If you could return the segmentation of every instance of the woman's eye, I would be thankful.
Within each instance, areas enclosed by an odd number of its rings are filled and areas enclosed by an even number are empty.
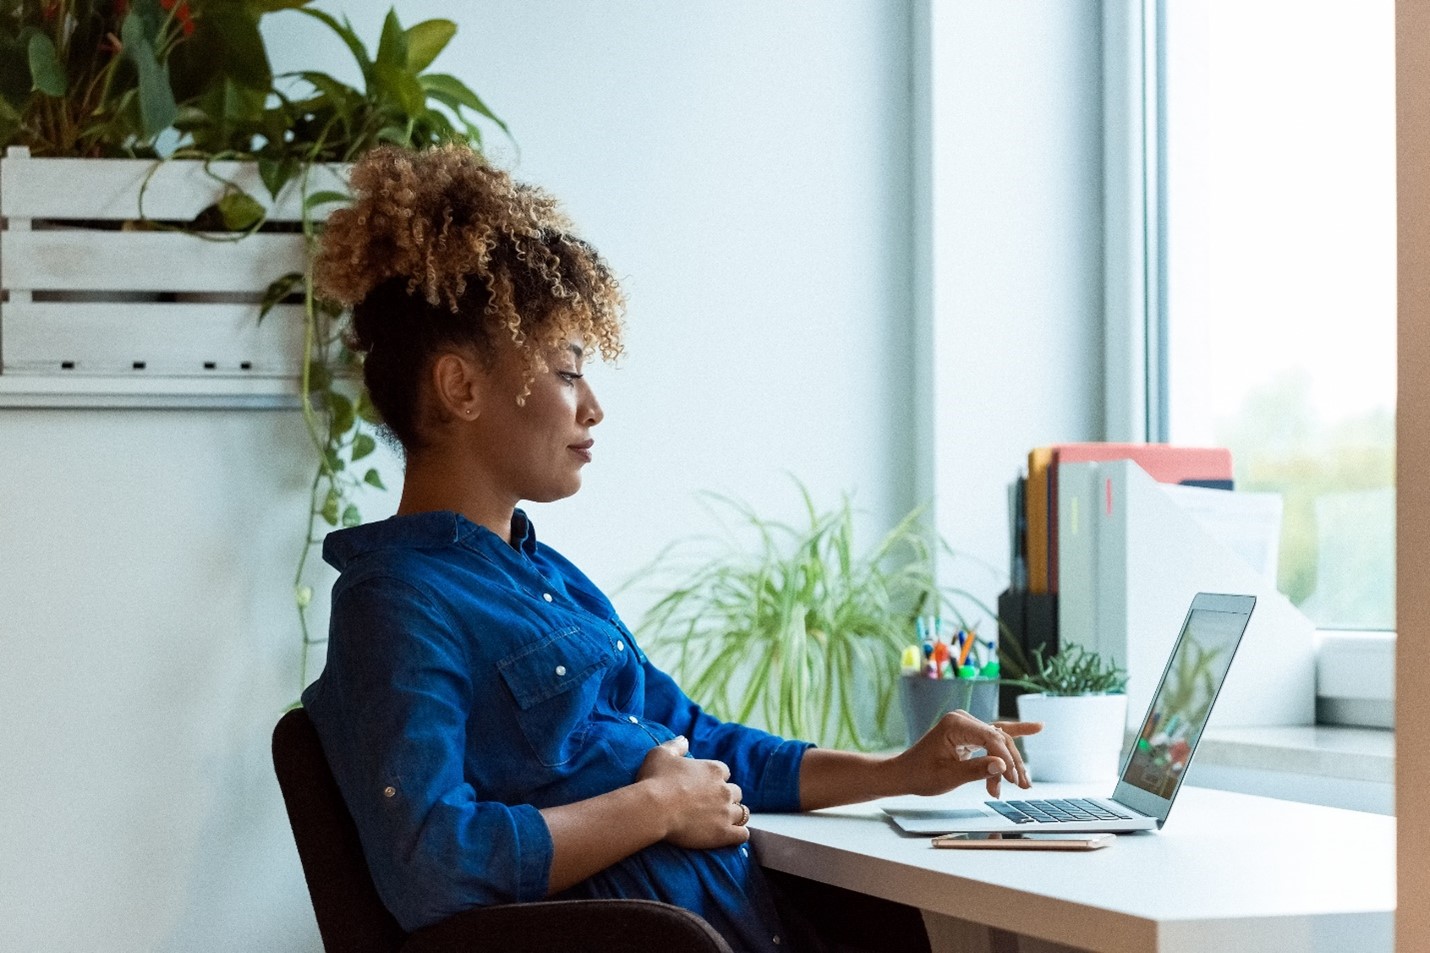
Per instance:
[[[573,384],[574,382],[583,378],[584,374],[568,371],[559,371],[558,373],[562,380],[569,384]]]

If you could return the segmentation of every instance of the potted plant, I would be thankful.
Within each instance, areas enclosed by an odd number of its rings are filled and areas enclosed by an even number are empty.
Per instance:
[[[854,513],[847,496],[838,507],[822,513],[801,485],[807,523],[797,526],[763,518],[747,505],[721,497],[713,497],[738,518],[738,530],[685,567],[673,566],[694,541],[679,544],[656,560],[660,576],[679,575],[679,581],[648,611],[637,630],[655,655],[673,658],[672,672],[688,693],[717,717],[759,724],[778,734],[862,749],[886,747],[897,742],[888,719],[899,679],[901,650],[913,641],[917,617],[942,611],[958,618],[953,599],[967,594],[937,586],[933,575],[936,550],[919,522],[920,510],[909,513],[871,549],[859,551],[854,536]]]
[[[405,29],[389,11],[375,52],[369,52],[348,22],[307,7],[309,0],[14,0],[0,17],[0,154],[10,149],[0,174],[0,217],[5,223],[4,303],[0,303],[0,399],[10,403],[83,406],[268,406],[297,397],[314,447],[315,472],[294,586],[305,650],[312,644],[304,614],[313,594],[303,578],[318,527],[359,523],[358,493],[384,484],[370,460],[376,414],[359,387],[342,340],[344,314],[312,295],[307,262],[326,210],[347,199],[342,166],[380,142],[422,148],[455,140],[481,146],[476,115],[507,128],[462,81],[428,69],[455,33],[455,23],[434,18]],[[322,22],[355,58],[363,81],[356,88],[315,70],[274,77],[258,24],[261,17],[284,9]]]
[[[1051,657],[1036,649],[1022,676],[1007,681],[1030,691],[1017,697],[1019,720],[1043,722],[1043,731],[1022,739],[1030,772],[1039,781],[1066,782],[1098,782],[1117,776],[1126,730],[1126,673],[1112,661],[1078,644],[1068,644]]]

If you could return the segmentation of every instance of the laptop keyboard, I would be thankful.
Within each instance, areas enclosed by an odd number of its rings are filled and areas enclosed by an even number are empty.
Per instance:
[[[1130,819],[1131,815],[1119,812],[1091,799],[1048,799],[1038,800],[987,801],[987,805],[1015,824],[1044,823]]]

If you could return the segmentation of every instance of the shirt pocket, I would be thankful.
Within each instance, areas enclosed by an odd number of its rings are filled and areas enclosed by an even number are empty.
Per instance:
[[[580,751],[586,741],[601,682],[600,673],[611,664],[611,659],[596,640],[584,634],[579,627],[572,626],[557,630],[497,662],[498,671],[518,708],[517,721],[525,740],[540,763],[551,768],[568,762]]]

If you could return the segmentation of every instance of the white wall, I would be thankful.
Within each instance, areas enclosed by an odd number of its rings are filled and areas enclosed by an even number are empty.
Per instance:
[[[298,414],[277,412],[9,410],[0,413],[0,765],[9,779],[0,824],[0,949],[43,953],[313,949],[315,936],[268,760],[268,735],[278,714],[297,694],[298,643],[288,595],[310,471]]]
[[[703,520],[693,494],[704,487],[734,493],[777,515],[794,515],[797,499],[782,471],[796,472],[825,500],[852,489],[878,525],[911,504],[908,363],[908,15],[903,6],[870,0],[832,4],[507,3],[398,5],[405,23],[442,13],[459,17],[459,37],[440,63],[470,82],[510,123],[522,146],[518,173],[555,191],[627,280],[631,301],[630,356],[621,370],[596,374],[607,412],[585,494],[537,514],[541,531],[612,586]],[[287,597],[309,470],[296,413],[32,410],[0,409],[0,761],[9,779],[0,831],[0,949],[121,953],[315,950],[318,941],[267,757],[268,731],[296,690],[297,640]],[[276,67],[344,68],[345,50],[291,13],[273,17]],[[374,43],[386,3],[334,4]]]
[[[459,35],[438,65],[465,78],[511,125],[521,145],[517,174],[551,188],[626,279],[631,305],[628,359],[594,375],[607,412],[583,494],[535,512],[541,532],[609,587],[620,583],[671,540],[709,527],[697,490],[729,492],[778,517],[798,515],[789,471],[827,502],[853,491],[872,535],[939,485],[938,525],[951,540],[1002,566],[1004,485],[1032,443],[1086,436],[1097,411],[1091,367],[1097,298],[1096,35],[1082,6],[1049,2],[996,15],[984,3],[933,0],[684,4],[651,0],[436,4],[398,2],[404,24],[438,14],[457,18]],[[314,951],[318,942],[266,753],[270,727],[295,690],[297,643],[287,588],[311,471],[295,413],[244,411],[0,411],[0,762],[8,781],[0,829],[0,950],[118,952]],[[270,19],[276,67],[352,73],[337,42],[289,12]],[[914,183],[915,89],[933,98],[912,38],[938,55],[938,105],[956,119]],[[386,2],[329,3],[374,44]],[[916,279],[913,255],[933,228],[940,244]],[[1002,583],[991,574],[979,583],[990,596]]]
[[[930,80],[919,106],[928,119],[927,154],[921,152],[919,184],[930,200],[919,207],[918,228],[928,239],[922,268],[931,280],[921,285],[921,345],[927,349],[922,389],[932,413],[923,417],[920,443],[939,533],[962,555],[951,565],[952,580],[990,601],[1008,581],[1007,485],[1025,465],[1029,448],[1055,442],[1102,439],[1102,318],[1103,314],[1101,4],[1053,1],[1007,4],[926,0],[919,11]]]
[[[573,500],[534,512],[539,530],[605,585],[615,586],[655,556],[668,541],[708,525],[694,494],[708,488],[750,500],[763,511],[793,519],[800,505],[788,470],[828,504],[851,490],[877,531],[914,503],[908,469],[914,394],[908,378],[909,248],[909,29],[904,4],[845,0],[835,3],[487,3],[465,21],[441,64],[470,64],[471,82],[512,127],[521,149],[515,174],[550,188],[624,278],[630,301],[629,353],[618,369],[596,369],[595,383],[606,410],[584,491]],[[353,19],[376,23],[385,2],[347,3]],[[434,12],[432,3],[398,4],[405,24]],[[510,159],[511,147],[493,137],[492,152]]]

